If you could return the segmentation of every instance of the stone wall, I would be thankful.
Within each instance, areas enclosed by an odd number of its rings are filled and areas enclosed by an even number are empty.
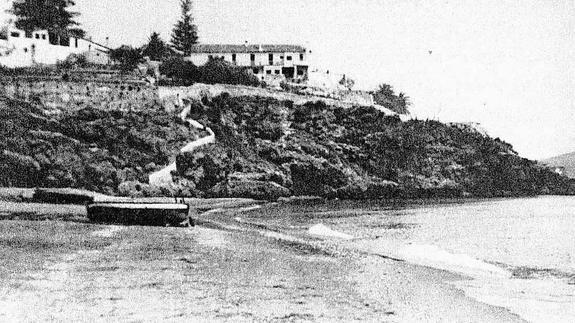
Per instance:
[[[254,96],[269,97],[281,100],[288,100],[292,101],[296,104],[304,104],[311,101],[323,101],[329,105],[349,108],[353,106],[374,106],[387,114],[394,115],[395,113],[382,107],[377,106],[373,103],[373,99],[369,93],[365,92],[351,91],[343,97],[339,99],[330,98],[316,95],[298,94],[279,90],[269,89],[239,85],[232,85],[216,84],[212,85],[197,83],[188,87],[159,87],[159,98],[165,102],[173,102],[175,106],[184,98],[190,98],[200,100],[204,97],[212,98],[225,92],[233,96]]]
[[[52,110],[77,109],[90,105],[112,109],[131,110],[137,110],[150,105],[150,103],[159,100],[157,88],[141,82],[105,82],[101,81],[69,82],[47,78],[4,78],[0,79],[0,94],[15,99],[21,99],[32,102],[36,101],[40,102]]]

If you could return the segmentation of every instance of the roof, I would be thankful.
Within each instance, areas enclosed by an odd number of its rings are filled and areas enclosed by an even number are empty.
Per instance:
[[[253,44],[245,45],[221,44],[198,44],[196,45],[192,45],[191,52],[194,53],[242,53],[265,52],[304,52],[307,50],[303,47],[298,45],[266,44],[258,45]]]

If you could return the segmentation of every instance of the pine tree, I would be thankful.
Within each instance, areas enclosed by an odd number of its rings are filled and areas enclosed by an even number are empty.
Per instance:
[[[76,26],[80,25],[74,19],[80,13],[70,11],[69,8],[75,5],[74,0],[15,0],[10,11],[16,18],[15,24],[17,28],[30,32],[41,29],[59,33],[68,32],[74,35],[84,36],[85,32]]]
[[[176,24],[172,32],[172,36],[171,43],[173,48],[177,51],[181,53],[185,56],[189,56],[191,53],[191,46],[198,42],[197,29],[196,25],[193,24],[193,19],[191,11],[192,7],[192,0],[180,0],[182,15],[180,20]]]
[[[169,49],[165,43],[157,32],[153,32],[150,36],[148,43],[143,48],[142,55],[147,56],[152,60],[159,61],[166,57],[169,53]]]

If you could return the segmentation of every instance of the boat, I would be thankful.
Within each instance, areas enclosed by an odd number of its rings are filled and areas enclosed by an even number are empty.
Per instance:
[[[157,226],[185,226],[194,225],[189,213],[189,205],[182,203],[148,203],[126,202],[99,202],[87,204],[87,215],[90,221],[97,223],[134,225]]]

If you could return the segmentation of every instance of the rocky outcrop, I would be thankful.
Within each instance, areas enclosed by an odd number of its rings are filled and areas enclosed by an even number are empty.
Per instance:
[[[225,198],[229,197],[242,198],[250,198],[260,200],[276,200],[281,197],[287,197],[291,196],[290,190],[274,182],[268,181],[244,180],[232,180],[218,183],[213,187],[208,190],[206,196],[216,198]]]
[[[125,182],[137,182],[146,183],[148,179],[147,174],[154,171],[158,165],[167,164],[172,156],[176,155],[181,147],[198,137],[200,132],[183,123],[176,114],[164,111],[161,106],[151,107],[143,111],[126,111],[110,110],[106,107],[88,106],[72,111],[65,111],[59,114],[52,114],[40,104],[33,104],[6,98],[0,98],[0,185],[5,186],[32,187],[66,187],[81,188],[108,194],[118,194],[119,185]]]
[[[575,182],[553,173],[534,162],[520,157],[509,144],[470,128],[464,128],[433,121],[414,120],[402,121],[396,116],[388,116],[374,108],[366,107],[340,108],[320,102],[297,105],[292,102],[258,97],[233,97],[224,94],[210,100],[204,99],[204,116],[198,116],[214,130],[219,143],[190,153],[180,154],[177,160],[177,177],[188,182],[198,195],[251,197],[272,199],[289,194],[297,196],[319,196],[329,198],[355,199],[490,196],[514,196],[544,194],[575,194]]]

